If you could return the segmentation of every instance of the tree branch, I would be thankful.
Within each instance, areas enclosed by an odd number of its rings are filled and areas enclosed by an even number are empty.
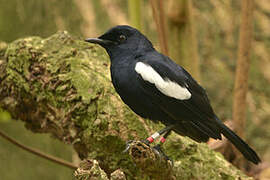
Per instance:
[[[250,60],[250,54],[252,49],[251,47],[252,41],[253,23],[253,0],[242,0],[241,24],[240,27],[240,35],[238,45],[238,53],[236,70],[234,90],[233,113],[233,119],[235,127],[235,130],[239,136],[244,137],[244,133],[246,117],[246,97],[248,89],[248,79]],[[243,167],[243,159],[239,152],[240,151],[233,151],[237,154],[235,162],[239,167]]]
[[[10,112],[14,119],[19,119],[25,122],[27,128],[34,132],[49,133],[63,142],[72,144],[82,160],[88,158],[98,162],[98,166],[103,171],[98,171],[100,176],[105,172],[108,178],[116,170],[121,169],[128,179],[136,179],[149,178],[153,176],[152,171],[156,174],[166,174],[170,177],[185,179],[195,178],[200,179],[218,178],[225,176],[229,178],[247,177],[231,165],[219,154],[212,151],[204,144],[199,144],[173,133],[165,144],[164,150],[175,162],[172,170],[164,163],[160,164],[160,160],[151,154],[151,148],[142,149],[145,154],[149,154],[146,159],[151,159],[151,166],[146,164],[144,158],[134,159],[132,154],[123,153],[127,140],[140,140],[149,136],[148,131],[159,130],[163,126],[140,118],[136,115],[124,104],[116,93],[110,81],[109,63],[108,57],[103,49],[95,45],[87,43],[64,32],[59,32],[47,38],[31,37],[20,39],[9,44],[4,51],[4,56],[0,56],[0,107]],[[93,173],[90,166],[88,171],[80,165],[81,173]],[[76,178],[84,177],[79,174]]]

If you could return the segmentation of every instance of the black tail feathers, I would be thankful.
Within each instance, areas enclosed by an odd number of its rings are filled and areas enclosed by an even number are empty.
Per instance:
[[[255,164],[257,164],[261,161],[259,157],[253,149],[246,143],[237,135],[225,125],[222,122],[221,124],[221,132],[229,141],[233,143],[236,148],[242,153],[244,157]]]

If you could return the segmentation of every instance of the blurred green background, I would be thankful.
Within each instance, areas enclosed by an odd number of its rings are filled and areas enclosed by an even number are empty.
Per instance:
[[[131,20],[129,1],[121,0],[65,0],[61,1],[53,0],[29,0],[25,1],[19,0],[0,0],[0,41],[11,42],[19,38],[30,36],[37,36],[46,37],[60,30],[66,30],[73,34],[82,38],[98,36],[111,27],[118,24],[134,24]],[[232,119],[232,109],[233,91],[240,19],[240,1],[226,0],[207,0],[203,1],[193,1],[193,23],[195,31],[195,39],[198,50],[198,57],[201,83],[207,91],[214,109],[221,119],[225,121]],[[245,130],[247,142],[260,154],[264,162],[269,162],[270,158],[270,88],[270,50],[270,4],[268,0],[255,1],[254,20],[254,36],[253,49],[251,53],[251,63],[249,75],[249,91],[247,95],[247,120]],[[66,168],[47,161],[23,151],[0,138],[0,180],[27,179],[72,179],[72,171]],[[22,122],[9,120],[0,123],[0,129],[24,144],[35,147],[49,154],[71,161],[73,153],[71,145],[66,145],[44,134],[35,134],[25,129]],[[140,5],[141,10],[140,17],[140,29],[153,43],[159,50],[158,36],[149,1],[141,0]],[[171,10],[170,1],[164,1],[164,6],[168,39],[170,39],[172,25],[167,25],[173,23]],[[186,64],[193,64],[196,60],[190,58]],[[174,39],[169,40],[169,44],[173,44]],[[7,116],[0,112],[0,117]],[[181,59],[177,62],[181,64]]]
[[[24,179],[33,180],[37,179],[41,180],[56,179],[63,180],[72,179],[73,171],[67,168],[49,161],[36,156],[17,147],[12,144],[1,138],[0,141],[0,176],[2,180],[11,180]],[[59,141],[53,138],[46,134],[35,134],[25,129],[22,122],[16,121],[10,121],[5,123],[1,122],[1,130],[5,132],[10,136],[14,138],[18,141],[24,144],[35,148],[40,150],[44,152],[69,161],[72,161],[72,155],[73,151],[70,145],[66,145]]]

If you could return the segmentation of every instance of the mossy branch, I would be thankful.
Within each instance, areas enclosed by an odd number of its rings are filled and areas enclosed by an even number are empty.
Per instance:
[[[156,174],[166,174],[166,178],[170,177],[178,179],[219,179],[224,177],[236,179],[240,177],[243,179],[248,178],[231,165],[218,153],[212,151],[204,144],[199,144],[174,134],[170,136],[164,147],[165,151],[175,162],[173,167],[169,167],[166,162],[162,161],[152,154],[151,148],[138,149],[148,156],[144,158],[134,159],[133,155],[123,151],[128,140],[141,140],[162,126],[140,118],[136,115],[122,102],[112,86],[110,81],[109,64],[108,57],[103,49],[97,46],[86,43],[82,40],[71,36],[66,32],[59,32],[45,39],[38,37],[30,37],[14,41],[7,46],[0,46],[0,92],[0,107],[10,112],[13,118],[23,120],[27,128],[34,132],[49,133],[63,142],[72,144],[82,160],[89,158],[94,162],[85,167],[80,166],[78,172],[89,173],[87,177],[105,175],[109,178],[117,177],[112,175],[124,173],[127,179],[151,179]],[[101,171],[97,174],[93,173],[91,164]],[[84,179],[81,175],[76,173],[76,179]],[[148,166],[146,162],[151,162],[152,166]],[[160,179],[165,176],[159,176]]]

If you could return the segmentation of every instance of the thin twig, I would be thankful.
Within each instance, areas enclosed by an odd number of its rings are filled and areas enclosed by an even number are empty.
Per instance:
[[[0,132],[0,136],[2,136],[2,137],[16,146],[29,152],[36,155],[51,161],[67,167],[72,169],[76,169],[79,168],[75,165],[62,159],[46,154],[36,149],[32,148],[29,147],[22,144],[18,142],[1,131]]]

